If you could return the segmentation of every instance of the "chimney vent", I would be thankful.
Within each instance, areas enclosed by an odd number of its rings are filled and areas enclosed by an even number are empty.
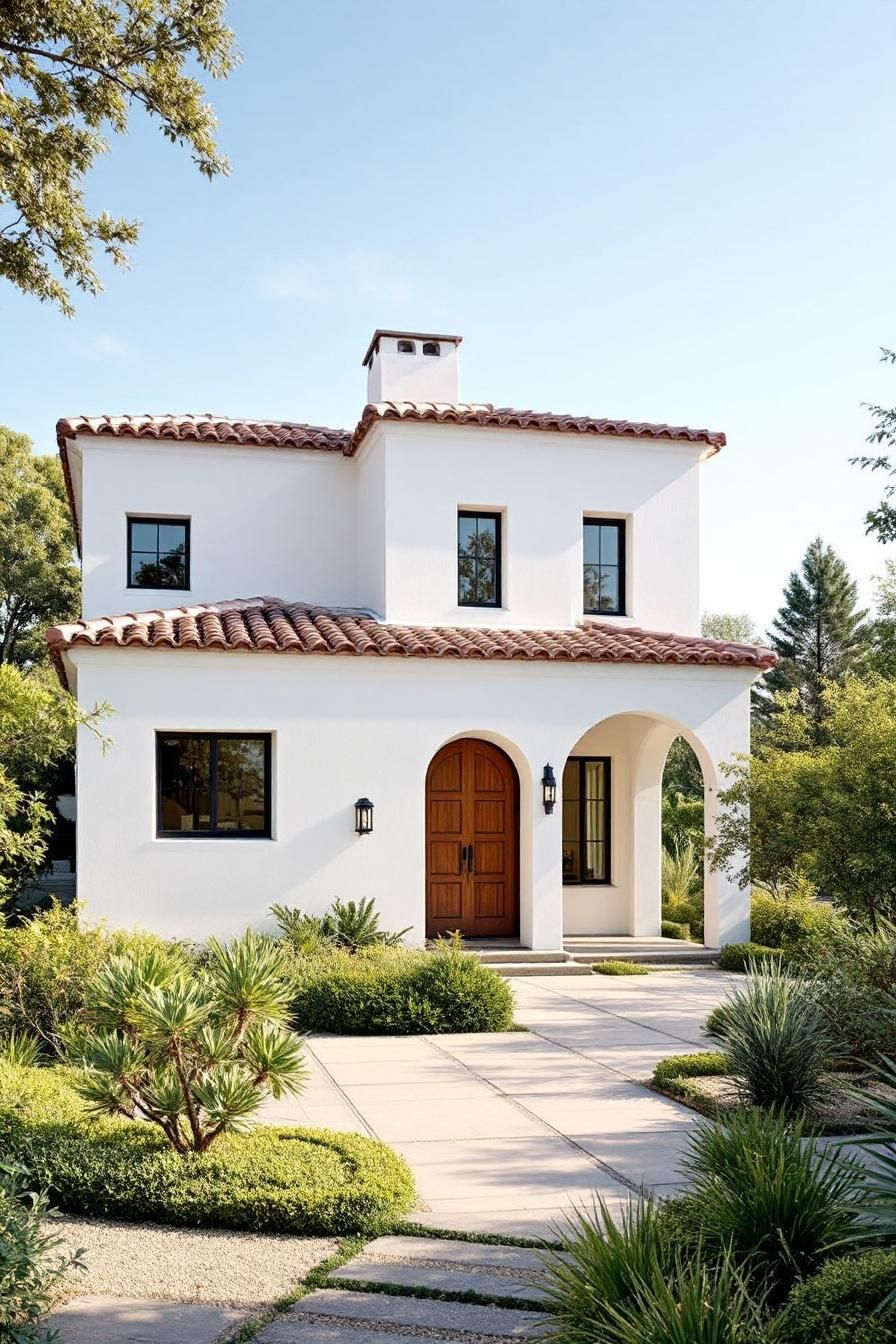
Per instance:
[[[379,330],[374,333],[362,363],[368,369],[367,400],[372,403],[387,401],[431,402],[456,404],[459,399],[458,349],[462,337],[427,333]]]

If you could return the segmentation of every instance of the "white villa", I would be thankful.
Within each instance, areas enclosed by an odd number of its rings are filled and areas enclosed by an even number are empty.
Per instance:
[[[367,402],[353,430],[202,416],[75,417],[58,422],[58,441],[83,558],[83,618],[47,632],[58,675],[85,706],[110,703],[108,752],[86,731],[78,739],[77,887],[92,916],[195,938],[266,924],[273,901],[319,912],[335,898],[374,897],[386,928],[411,927],[410,942],[450,929],[552,951],[569,935],[656,936],[660,929],[661,780],[668,747],[681,734],[695,750],[705,777],[707,830],[714,824],[720,763],[749,749],[749,686],[775,659],[766,649],[701,639],[699,581],[700,473],[726,440],[710,430],[513,410],[459,401],[457,336],[377,330],[366,352]],[[722,874],[705,874],[706,944],[713,947],[749,936],[748,894]]]

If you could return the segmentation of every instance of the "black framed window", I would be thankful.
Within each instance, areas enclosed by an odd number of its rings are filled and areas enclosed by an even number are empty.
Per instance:
[[[271,736],[263,734],[157,733],[157,835],[167,836],[267,838],[271,836]]]
[[[497,607],[501,606],[501,514],[492,512],[458,511],[458,606]]]
[[[625,522],[621,520],[608,520],[585,518],[584,523],[584,547],[583,604],[586,614],[625,614]]]
[[[611,788],[609,757],[569,757],[564,768],[562,786],[562,832],[563,882],[569,884],[606,884],[610,882]]]
[[[128,586],[135,588],[164,588],[189,589],[189,558],[190,524],[186,519],[178,520],[129,517],[127,538],[128,556]]]

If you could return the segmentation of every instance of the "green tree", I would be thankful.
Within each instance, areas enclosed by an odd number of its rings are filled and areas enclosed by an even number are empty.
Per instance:
[[[874,615],[868,626],[870,645],[868,664],[869,670],[887,678],[896,678],[896,561],[887,558],[883,574],[874,579],[875,599]]]
[[[704,637],[736,643],[754,644],[759,642],[759,633],[751,617],[745,613],[704,612],[701,621],[701,632]]]
[[[825,712],[824,689],[828,682],[841,682],[848,673],[858,670],[868,651],[868,633],[863,624],[868,612],[859,610],[857,588],[844,563],[819,537],[810,544],[803,558],[800,571],[792,573],[784,590],[784,601],[768,635],[769,643],[779,656],[779,664],[765,676],[766,692],[796,691],[802,708],[812,722],[814,738],[819,742],[823,736]],[[775,703],[766,697],[760,717],[766,720]]]
[[[186,71],[194,64],[213,77],[225,77],[237,62],[232,33],[224,22],[225,0],[19,0],[0,4],[0,232],[0,273],[24,292],[55,303],[68,315],[74,312],[68,283],[91,295],[102,289],[93,261],[100,248],[118,265],[127,265],[127,247],[138,239],[139,223],[103,212],[92,216],[84,200],[84,178],[97,156],[109,147],[104,132],[126,133],[131,107],[142,107],[170,141],[188,146],[200,171],[210,178],[228,169],[215,144],[216,119],[199,80]]]
[[[826,730],[824,743],[817,742],[813,718],[802,711],[797,690],[779,695],[769,727],[754,747],[753,757],[728,764],[729,783],[719,794],[723,807],[716,837],[709,847],[713,865],[744,879],[772,884],[788,869],[799,870],[843,910],[875,928],[881,920],[896,921],[896,722],[896,682],[848,676],[841,685],[830,681],[821,692]]]
[[[0,425],[0,664],[11,663],[26,667],[46,658],[44,627],[76,615],[79,603],[79,572],[74,560],[74,538],[59,461],[55,458],[33,456],[31,441],[25,436]]]
[[[880,542],[885,543],[896,539],[896,508],[892,502],[896,487],[892,481],[884,489],[880,504],[865,514],[866,532],[877,537]],[[876,447],[896,448],[896,407],[888,408],[875,404],[867,404],[874,426],[866,441]],[[862,455],[849,459],[853,464],[873,472],[881,471],[891,478],[896,477],[896,468],[887,454],[876,453],[871,455]],[[896,351],[881,348],[881,361],[896,366]]]

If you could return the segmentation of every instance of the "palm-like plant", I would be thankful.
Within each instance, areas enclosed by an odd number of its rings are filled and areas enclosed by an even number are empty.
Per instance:
[[[380,918],[372,898],[343,901],[337,897],[322,916],[307,915],[297,908],[274,904],[271,910],[283,934],[297,951],[307,954],[316,952],[327,946],[341,948],[354,954],[367,947],[393,947],[399,945],[410,926],[392,934],[380,927]]]
[[[302,1039],[285,1027],[290,998],[286,957],[280,945],[249,931],[227,945],[211,939],[205,968],[189,975],[152,952],[140,956],[112,958],[97,975],[89,996],[91,1027],[69,1042],[69,1056],[77,1068],[76,1086],[92,1113],[142,1118],[159,1126],[177,1153],[204,1152],[222,1132],[244,1131],[266,1097],[299,1093],[305,1077]]]

